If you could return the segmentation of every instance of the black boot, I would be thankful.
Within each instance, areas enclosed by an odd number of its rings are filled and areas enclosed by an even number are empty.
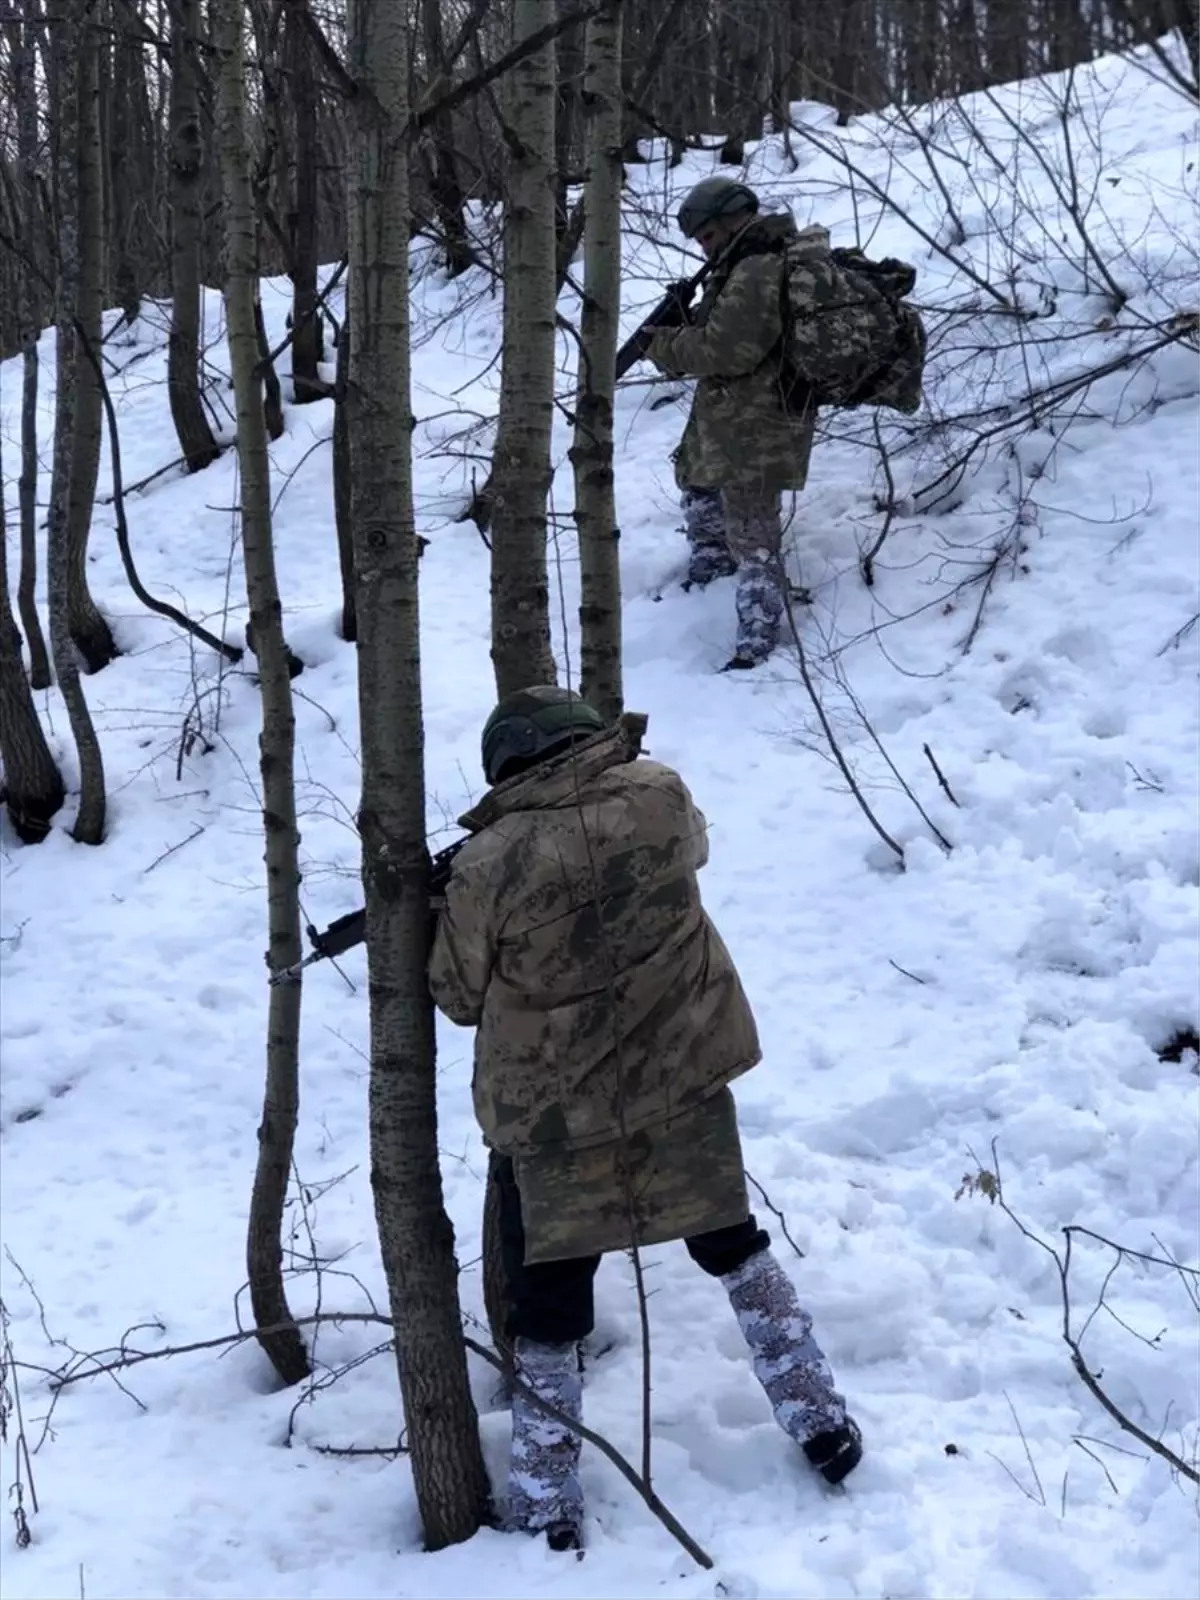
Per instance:
[[[704,589],[713,581],[736,574],[738,567],[737,559],[727,550],[705,547],[694,551],[689,566],[688,576],[681,585],[683,592],[690,592],[693,588]]]
[[[563,1522],[547,1528],[545,1535],[548,1548],[557,1553],[574,1552],[583,1553],[582,1530],[575,1522]]]
[[[819,1434],[804,1443],[803,1450],[809,1462],[829,1484],[836,1485],[842,1482],[862,1459],[862,1439],[861,1432],[854,1420],[848,1416],[843,1426]]]

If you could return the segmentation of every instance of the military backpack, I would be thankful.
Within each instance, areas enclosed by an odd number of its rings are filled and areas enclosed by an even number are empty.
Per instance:
[[[785,269],[782,282],[783,374],[785,398],[789,411],[828,406],[851,408],[866,405],[887,407],[910,415],[921,405],[926,336],[920,314],[906,300],[916,282],[914,268],[891,258],[875,261],[856,248],[829,248],[826,230],[811,227],[784,247]]]

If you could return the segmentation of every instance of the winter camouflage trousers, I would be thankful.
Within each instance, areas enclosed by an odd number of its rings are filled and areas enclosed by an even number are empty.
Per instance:
[[[785,578],[782,557],[782,530],[779,494],[729,486],[723,490],[688,488],[681,495],[685,529],[690,547],[688,586],[703,586],[719,577],[738,574],[736,608],[738,621],[736,655],[744,660],[764,660],[775,648],[785,610]]]
[[[794,1285],[770,1249],[760,1249],[735,1269],[721,1276],[752,1358],[753,1368],[780,1426],[799,1445],[847,1424],[845,1402],[834,1386],[829,1364],[812,1333],[812,1317],[800,1306]],[[583,1498],[579,1474],[580,1438],[569,1427],[541,1412],[517,1386],[513,1398],[508,1524],[513,1531],[546,1532],[582,1528]],[[518,1379],[567,1417],[582,1421],[582,1385],[576,1343],[546,1344],[519,1336],[514,1343]]]
[[[569,1427],[539,1410],[522,1390],[521,1384],[569,1418],[582,1420],[582,1384],[577,1343],[545,1344],[519,1336],[515,1341],[514,1354],[517,1379],[512,1402],[512,1436],[508,1499],[508,1524],[514,1531],[546,1532],[583,1526],[583,1502],[579,1471],[581,1437]]]
[[[751,1355],[755,1374],[770,1402],[777,1422],[790,1437],[800,1444],[846,1424],[845,1400],[834,1388],[832,1374],[824,1354],[812,1333],[812,1316],[801,1307],[793,1283],[770,1249],[752,1255],[743,1265],[722,1278]]]

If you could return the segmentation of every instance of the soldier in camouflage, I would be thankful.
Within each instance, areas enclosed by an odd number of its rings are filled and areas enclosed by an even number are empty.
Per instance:
[[[861,1459],[861,1441],[790,1281],[749,1208],[731,1082],[761,1059],[755,1022],[730,955],[702,906],[697,877],[709,854],[705,820],[677,772],[639,756],[645,718],[627,715],[609,729],[590,705],[564,690],[535,687],[503,700],[484,727],[481,755],[491,789],[461,823],[474,835],[456,856],[431,958],[429,980],[438,1007],[456,1024],[476,1027],[473,1094],[477,1120],[498,1161],[500,1226],[517,1371],[508,1506],[511,1527],[544,1535],[556,1550],[583,1547],[578,1422],[583,1414],[577,1347],[593,1327],[593,1279],[603,1252],[683,1238],[694,1261],[724,1285],[777,1420],[829,1482],[839,1482]],[[560,1417],[547,1416],[531,1396],[553,1405]]]
[[[782,557],[781,492],[804,488],[815,422],[811,411],[793,412],[784,405],[782,378],[784,336],[784,247],[799,236],[790,215],[758,216],[758,199],[750,187],[728,178],[714,177],[697,184],[680,207],[679,225],[715,263],[696,312],[676,319],[682,326],[655,326],[644,353],[667,375],[698,379],[692,410],[675,461],[691,555],[686,587],[703,586],[719,577],[737,573],[737,644],[727,669],[753,668],[766,659],[778,641],[785,610],[786,584]]]

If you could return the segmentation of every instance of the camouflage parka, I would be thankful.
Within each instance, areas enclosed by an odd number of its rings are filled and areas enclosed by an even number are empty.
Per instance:
[[[731,957],[702,907],[696,873],[707,861],[706,824],[681,777],[671,768],[637,756],[637,739],[624,718],[618,727],[497,786],[461,822],[476,834],[456,856],[431,958],[428,980],[437,1005],[455,1024],[477,1026],[473,1088],[476,1116],[488,1145],[511,1156],[605,1147],[641,1129],[653,1129],[708,1099],[761,1058],[755,1023]]]
[[[784,246],[799,235],[790,214],[758,216],[736,239],[710,275],[690,326],[657,330],[650,341],[647,356],[665,375],[698,378],[688,422],[675,460],[679,487],[719,488],[734,485],[770,492],[804,488],[812,444],[814,417],[785,411],[780,384],[784,337]]]

